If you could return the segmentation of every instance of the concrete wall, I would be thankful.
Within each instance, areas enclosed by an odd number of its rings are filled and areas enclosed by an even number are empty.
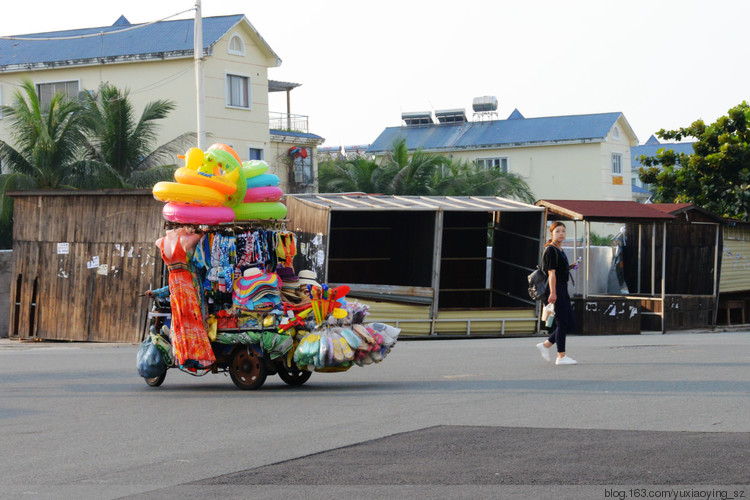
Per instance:
[[[12,269],[12,250],[0,250],[0,338],[8,337],[8,333],[10,310],[10,289]]]

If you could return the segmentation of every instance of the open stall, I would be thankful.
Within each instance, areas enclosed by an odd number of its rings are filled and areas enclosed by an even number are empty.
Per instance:
[[[460,335],[506,335],[535,333],[538,304],[528,298],[526,276],[537,265],[544,235],[545,208],[496,197],[438,197],[343,194],[288,195],[288,227],[299,235],[298,268],[314,270],[319,278],[331,284],[346,283],[351,287],[350,296],[365,302],[379,302],[373,309],[373,320],[396,324],[405,336]]]
[[[576,276],[580,282],[572,296],[575,306],[578,332],[585,334],[637,334],[643,331],[662,331],[707,327],[715,325],[721,257],[721,219],[691,204],[646,204],[624,201],[539,200],[536,205],[547,208],[549,220],[572,221],[575,225],[568,233],[573,237],[572,252],[583,256],[583,266]],[[616,244],[610,247],[595,247],[590,244],[591,223],[622,223],[625,229],[616,238]]]

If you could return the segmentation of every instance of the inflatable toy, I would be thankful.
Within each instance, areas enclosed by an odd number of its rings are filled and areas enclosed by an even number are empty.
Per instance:
[[[242,162],[242,167],[246,177],[248,178],[257,176],[263,174],[267,171],[268,167],[267,163],[263,161],[259,160],[252,160],[250,161]]]
[[[273,186],[268,186],[264,187],[248,188],[243,201],[246,203],[265,202],[271,202],[278,201],[283,196],[283,192],[279,187]]]
[[[233,207],[236,220],[245,220],[258,219],[262,220],[271,219],[282,219],[286,217],[287,213],[287,207],[280,202],[260,202],[258,203],[242,203]]]
[[[175,179],[178,183],[209,187],[225,195],[231,195],[236,191],[237,187],[236,183],[240,172],[236,170],[220,176],[203,173],[197,170],[193,170],[187,167],[183,167],[176,170],[174,175]]]
[[[172,222],[187,224],[203,224],[210,225],[231,222],[235,219],[235,213],[231,208],[223,206],[215,207],[198,206],[175,203],[168,203],[164,205],[162,212],[165,219]]]
[[[208,206],[221,206],[225,204],[227,197],[221,193],[208,187],[162,181],[157,183],[152,190],[154,198],[160,201],[167,202],[173,202],[191,205]]]
[[[242,163],[239,156],[236,152],[232,147],[222,143],[216,143],[209,146],[207,151],[211,152],[210,151],[218,149],[228,152],[235,158],[238,164]]]
[[[241,203],[244,198],[247,187],[246,180],[241,163],[230,153],[222,149],[213,149],[206,152],[203,167],[208,166],[211,171],[215,173],[217,169],[224,170],[226,174],[230,174],[236,171],[233,175],[237,176],[236,183],[236,191],[229,196],[226,205],[233,206]]]
[[[186,153],[184,157],[185,161],[185,167],[193,170],[197,171],[199,167],[203,164],[204,158],[204,154],[202,150],[198,148],[190,148]]]
[[[217,174],[217,167],[220,171],[229,172],[242,167],[241,163],[230,153],[222,149],[211,149],[206,152],[204,156],[203,168],[216,175],[220,175],[221,172]]]
[[[280,180],[278,176],[273,174],[261,174],[247,179],[246,185],[248,189],[250,188],[272,186],[277,186],[280,184]]]

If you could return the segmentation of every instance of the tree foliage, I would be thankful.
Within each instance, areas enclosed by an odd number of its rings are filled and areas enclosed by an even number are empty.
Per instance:
[[[136,120],[134,109],[128,97],[130,92],[111,85],[103,85],[97,94],[87,95],[84,105],[84,116],[88,139],[85,144],[86,158],[97,166],[99,177],[99,187],[123,188],[136,187],[150,187],[160,180],[171,180],[175,166],[173,162],[174,157],[192,145],[195,133],[184,134],[154,149],[157,133],[157,121],[165,118],[175,107],[174,102],[169,100],[158,100],[147,103],[139,119]]]
[[[374,160],[362,157],[354,159],[333,159],[319,163],[319,191],[324,192],[355,192],[421,196],[426,195],[457,196],[498,196],[512,198],[529,203],[534,203],[534,197],[528,185],[516,175],[494,169],[486,170],[479,168],[475,163],[455,162],[445,155],[425,153],[419,149],[410,155],[404,138],[395,142],[392,149],[385,155],[379,164]]]
[[[174,171],[173,157],[191,145],[188,140],[196,134],[185,134],[163,145],[153,148],[156,137],[156,121],[165,118],[175,107],[171,101],[159,100],[147,104],[139,119],[135,120],[133,108],[128,98],[128,92],[109,85],[104,85],[97,94],[79,99],[69,99],[58,93],[52,97],[48,106],[43,106],[33,83],[26,79],[13,97],[11,106],[2,106],[3,115],[10,120],[11,142],[0,141],[0,156],[5,172],[0,177],[0,247],[9,247],[12,215],[12,199],[5,195],[7,191],[33,189],[84,189],[150,187],[160,180],[171,179]]]
[[[744,101],[739,105],[729,110],[727,116],[723,116],[708,126],[701,120],[695,121],[688,127],[667,131],[663,129],[656,133],[662,139],[679,141],[688,137],[695,138],[694,153],[689,155],[684,153],[677,154],[666,146],[658,151],[654,157],[643,156],[639,158],[644,167],[639,169],[639,178],[653,186],[655,202],[690,202],[719,215],[744,220],[750,220],[750,131],[747,126],[750,119],[750,106]]]

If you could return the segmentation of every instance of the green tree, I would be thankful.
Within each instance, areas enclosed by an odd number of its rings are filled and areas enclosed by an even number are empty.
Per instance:
[[[436,186],[436,190],[440,195],[455,196],[497,196],[514,199],[527,203],[534,204],[535,196],[526,182],[514,173],[503,172],[498,169],[486,169],[478,167],[475,162],[453,162],[446,165],[441,177]]]
[[[358,157],[351,159],[338,158],[324,161],[319,164],[319,191],[334,193],[349,192],[382,193],[388,192],[389,186],[395,172],[391,169],[381,167],[374,161],[364,157]]]
[[[744,101],[739,105],[729,110],[727,116],[723,116],[708,126],[701,120],[695,121],[688,127],[667,131],[663,129],[656,133],[660,138],[678,140],[688,137],[696,138],[693,154],[677,154],[667,147],[660,149],[654,157],[642,156],[638,159],[645,166],[639,169],[639,176],[642,181],[652,185],[654,193],[654,200],[660,202],[690,202],[722,216],[750,221],[750,131],[747,126],[750,119],[750,106]]]
[[[402,138],[396,141],[392,150],[387,153],[383,160],[383,167],[395,172],[390,182],[389,193],[400,195],[410,195],[419,196],[439,194],[436,188],[440,181],[444,167],[450,164],[451,160],[447,156],[426,153],[418,149],[409,156],[406,140]]]
[[[319,164],[319,191],[324,192],[356,192],[407,195],[478,196],[497,196],[516,199],[531,204],[536,200],[528,185],[517,175],[493,169],[487,170],[480,168],[473,162],[453,162],[448,156],[426,153],[419,149],[410,155],[404,138],[395,141],[392,150],[386,154],[379,165],[375,161],[360,157],[352,160],[338,159],[324,161]]]
[[[80,111],[81,107],[79,101],[66,99],[59,93],[53,96],[48,106],[43,108],[33,82],[25,80],[14,94],[12,105],[2,107],[3,115],[9,119],[11,133],[15,146],[0,140],[0,156],[6,173],[0,176],[0,196],[2,207],[0,211],[0,229],[3,247],[10,246],[10,226],[12,218],[12,199],[6,195],[7,191],[29,189],[56,189],[80,187],[80,180],[88,178],[84,174],[88,166],[79,157],[80,146],[84,140],[84,125]]]
[[[174,101],[160,100],[149,102],[137,120],[132,104],[129,99],[129,91],[120,89],[111,85],[103,85],[98,92],[85,98],[85,109],[84,114],[88,137],[85,146],[87,159],[98,168],[98,187],[107,188],[151,187],[160,180],[172,180],[175,167],[174,157],[194,144],[195,133],[186,133],[158,147],[153,147],[157,137],[157,121],[165,118],[175,107]]]

